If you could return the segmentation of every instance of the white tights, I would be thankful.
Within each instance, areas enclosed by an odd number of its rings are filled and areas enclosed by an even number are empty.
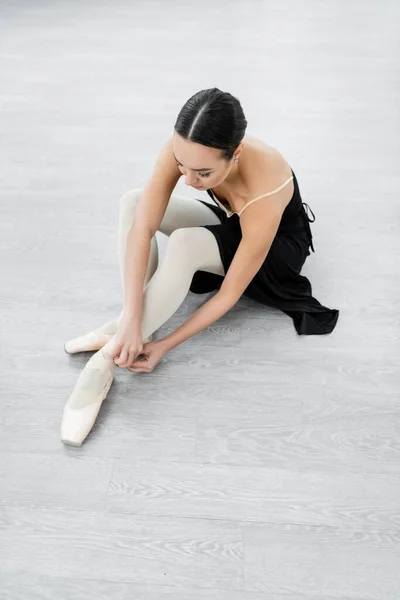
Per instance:
[[[224,270],[215,238],[211,232],[200,226],[220,223],[218,217],[201,202],[176,195],[172,195],[160,226],[159,231],[169,236],[165,257],[160,266],[158,259],[159,254],[156,237],[152,238],[147,271],[144,283],[143,300],[142,327],[143,341],[150,336],[175,313],[186,297],[194,274],[198,269],[224,276]],[[90,359],[80,376],[68,403],[71,408],[80,408],[95,400],[105,381],[111,377],[115,366],[107,351],[113,342],[113,337],[117,330],[122,311],[118,318],[108,322],[95,330],[68,342],[64,348],[71,353],[88,350],[99,350]],[[124,286],[124,268],[127,236],[135,217],[135,208],[142,192],[141,188],[124,193],[120,200],[118,243],[118,251],[121,281]]]
[[[142,323],[142,333],[144,341],[173,315],[184,300],[189,290],[194,273],[198,270],[224,275],[224,271],[217,243],[212,233],[200,225],[220,224],[218,217],[208,208],[200,202],[176,195],[172,195],[158,231],[170,236],[162,265],[158,266],[158,249],[156,237],[152,238],[151,247],[144,287]],[[124,277],[123,269],[128,232],[135,218],[135,207],[143,190],[137,189],[124,194],[120,201],[120,211],[118,245],[120,272],[122,286]]]

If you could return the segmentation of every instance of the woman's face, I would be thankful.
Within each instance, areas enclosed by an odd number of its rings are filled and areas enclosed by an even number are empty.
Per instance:
[[[230,162],[220,157],[222,152],[218,149],[208,147],[184,139],[175,132],[173,138],[174,156],[181,172],[185,177],[185,184],[201,190],[218,186],[224,181],[229,174],[234,164],[234,156]]]

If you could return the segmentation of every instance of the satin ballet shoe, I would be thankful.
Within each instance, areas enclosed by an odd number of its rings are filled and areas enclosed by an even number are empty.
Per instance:
[[[65,343],[64,348],[65,352],[69,354],[73,354],[86,351],[94,351],[99,350],[114,336],[111,334],[107,334],[101,333],[94,331],[92,331],[87,334],[82,336],[79,336],[70,340]]]
[[[77,381],[73,391],[64,408],[61,425],[61,440],[64,444],[77,447],[80,447],[93,427],[102,404],[107,395],[113,381],[114,362],[107,352],[102,349],[90,358],[86,366],[81,373]]]
[[[67,354],[73,354],[81,352],[99,350],[102,348],[110,341],[114,334],[107,334],[98,332],[94,330],[85,335],[74,338],[65,343],[64,349]],[[143,342],[148,343],[152,341],[152,335],[151,335]]]
[[[104,399],[107,395],[113,380],[111,376],[106,383],[103,391],[95,401],[80,409],[71,409],[67,404],[64,408],[61,429],[61,441],[66,445],[77,447],[81,447],[84,441],[92,429],[97,417]]]

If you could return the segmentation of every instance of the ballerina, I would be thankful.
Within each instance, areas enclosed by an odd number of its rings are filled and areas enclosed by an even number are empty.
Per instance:
[[[310,281],[299,273],[313,246],[309,218],[304,208],[294,172],[278,151],[253,137],[244,135],[247,124],[240,102],[230,94],[213,87],[197,93],[186,102],[178,115],[173,134],[162,147],[153,172],[145,187],[128,191],[120,199],[118,242],[119,267],[123,289],[123,308],[119,317],[84,335],[76,337],[65,344],[65,352],[96,351],[82,371],[64,409],[61,426],[61,439],[65,444],[80,446],[90,432],[113,381],[115,365],[133,372],[151,372],[166,353],[212,324],[232,308],[243,294],[263,304],[279,308],[293,319],[298,334],[328,334],[335,328],[339,311],[321,305],[312,295]],[[151,337],[176,311],[183,302],[188,292],[205,293],[214,290],[218,292],[200,307],[184,324],[163,339],[153,341]],[[174,188],[183,174],[187,185],[207,192],[214,204],[173,194]],[[169,237],[165,255],[161,265],[158,260],[157,230]]]

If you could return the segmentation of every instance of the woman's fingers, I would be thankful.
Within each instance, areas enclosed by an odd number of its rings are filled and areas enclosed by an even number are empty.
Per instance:
[[[140,372],[147,373],[151,371],[151,370],[147,362],[145,361],[144,360],[142,364],[135,362],[128,370],[131,372],[142,373]]]
[[[109,354],[110,358],[114,358],[118,356],[120,353],[122,344],[115,341],[114,342],[109,350]]]
[[[128,355],[126,345],[122,346],[121,350],[119,354],[119,357],[115,359],[116,364],[121,367],[123,367],[126,362]]]
[[[147,373],[152,371],[153,367],[151,359],[152,358],[148,355],[143,355],[143,358],[134,360],[132,364],[129,369],[130,371],[135,372],[145,372]]]
[[[119,358],[115,360],[117,365],[122,368],[126,368],[130,367],[137,357],[139,352],[134,348],[128,346],[124,346],[120,354]]]
[[[126,362],[126,367],[130,367],[135,360],[136,358],[136,352],[134,349],[130,349],[128,354],[128,358]]]

